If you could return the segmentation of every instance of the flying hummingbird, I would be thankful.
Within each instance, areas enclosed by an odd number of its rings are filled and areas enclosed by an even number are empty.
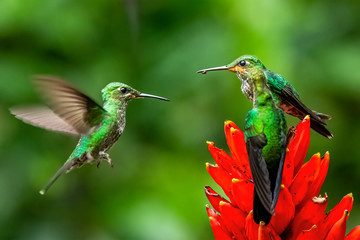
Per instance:
[[[80,137],[78,144],[65,163],[55,174],[40,192],[43,195],[64,172],[68,172],[77,167],[81,167],[84,164],[97,162],[98,166],[102,160],[106,160],[112,167],[112,161],[107,152],[119,138],[123,132],[126,121],[125,117],[127,104],[132,100],[138,98],[154,98],[166,101],[170,101],[168,99],[153,95],[142,93],[127,85],[119,82],[114,82],[110,83],[102,90],[103,106],[99,105],[84,93],[78,90],[60,78],[52,76],[36,76],[34,82],[48,102],[52,110],[46,107],[37,107],[11,108],[10,111],[15,117],[29,124],[50,130],[62,132],[78,136]]]
[[[261,220],[267,225],[275,213],[274,211],[278,198],[281,186],[283,167],[286,152],[287,140],[287,128],[283,110],[277,107],[271,92],[267,86],[267,77],[262,69],[256,68],[249,68],[249,73],[252,77],[248,82],[249,90],[251,93],[253,101],[253,109],[248,112],[245,121],[245,139],[251,171],[253,177],[254,185],[253,214],[255,222],[259,224]]]
[[[206,74],[209,71],[227,70],[235,73],[242,83],[241,87],[242,91],[246,96],[249,99],[253,101],[254,97],[254,92],[251,90],[250,83],[254,77],[254,72],[261,71],[263,72],[266,78],[266,85],[270,90],[277,106],[281,108],[285,113],[302,119],[309,114],[311,120],[310,124],[312,129],[324,136],[330,139],[334,136],[325,128],[326,124],[325,120],[331,120],[330,116],[325,114],[316,112],[308,108],[300,99],[299,95],[291,84],[284,78],[278,74],[267,69],[257,57],[249,55],[243,55],[231,63],[225,66],[218,67],[199,70],[198,73]],[[253,71],[255,67],[258,71]]]

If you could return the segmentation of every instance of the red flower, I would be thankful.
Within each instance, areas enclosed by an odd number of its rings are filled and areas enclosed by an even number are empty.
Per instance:
[[[253,193],[254,189],[243,132],[231,121],[225,121],[225,134],[232,157],[223,150],[216,148],[212,142],[207,142],[209,150],[215,161],[215,165],[207,163],[206,167],[210,175],[223,190],[226,195],[227,199],[219,195],[209,186],[205,186],[205,193],[213,208],[207,207],[207,211],[212,229],[216,240],[254,240],[258,239],[319,240],[347,240],[360,239],[360,226],[356,227],[345,237],[346,223],[353,204],[353,197],[351,193],[347,195],[328,213],[324,214],[327,204],[327,194],[323,197],[318,196],[326,176],[329,164],[329,154],[328,151],[322,158],[319,153],[315,155],[303,165],[310,141],[310,120],[307,116],[296,128],[294,137],[288,145],[287,154],[285,159],[281,191],[275,210],[275,214],[272,218],[269,225],[256,224],[253,219],[252,211]]]

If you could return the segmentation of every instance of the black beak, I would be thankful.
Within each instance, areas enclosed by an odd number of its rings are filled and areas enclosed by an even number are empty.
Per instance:
[[[135,97],[138,98],[153,98],[165,101],[170,101],[169,99],[154,95],[142,93],[139,94]]]
[[[217,67],[205,69],[203,69],[196,72],[199,73],[205,74],[209,71],[213,71],[224,70],[229,70],[229,67],[225,66],[220,66],[222,67]]]

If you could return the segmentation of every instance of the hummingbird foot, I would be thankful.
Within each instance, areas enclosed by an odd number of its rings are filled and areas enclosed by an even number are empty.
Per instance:
[[[101,160],[106,160],[111,167],[113,167],[112,159],[109,157],[109,154],[103,151],[102,150],[99,154],[100,156],[99,160],[100,159],[97,165],[99,167]]]

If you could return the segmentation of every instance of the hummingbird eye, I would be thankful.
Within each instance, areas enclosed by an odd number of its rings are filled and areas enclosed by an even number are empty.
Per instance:
[[[127,92],[127,88],[123,87],[122,87],[119,89],[121,93],[125,94]]]
[[[244,60],[242,60],[239,62],[239,66],[245,66],[246,65],[246,61]]]

